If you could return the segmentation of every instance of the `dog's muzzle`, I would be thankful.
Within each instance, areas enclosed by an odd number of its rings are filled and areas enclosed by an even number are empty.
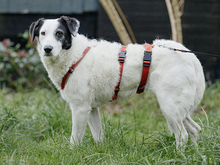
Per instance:
[[[44,52],[45,50],[46,55],[51,55],[51,51],[53,50],[53,47],[48,45],[44,47]]]

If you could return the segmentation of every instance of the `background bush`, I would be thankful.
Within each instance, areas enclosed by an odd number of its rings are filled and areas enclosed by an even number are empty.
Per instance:
[[[5,39],[1,42],[0,43],[0,88],[9,87],[14,89],[25,88],[33,88],[40,85],[45,84],[44,82],[46,77],[46,72],[40,60],[40,58],[36,50],[36,42],[32,43],[31,43],[29,39],[29,35],[28,31],[27,31],[22,34],[19,34],[19,35],[25,43],[25,47],[23,49],[20,44],[16,44],[16,45],[11,41],[9,39]]]

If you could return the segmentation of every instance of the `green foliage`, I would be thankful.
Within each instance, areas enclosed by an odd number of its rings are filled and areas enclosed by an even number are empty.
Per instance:
[[[25,49],[21,49],[20,43],[14,46],[14,44],[9,39],[5,39],[1,42],[0,43],[0,88],[2,88],[6,86],[8,87],[17,89],[21,87],[32,88],[36,87],[44,82],[44,77],[46,77],[46,73],[44,68],[43,67],[38,54],[36,50],[35,45],[30,42],[29,37],[28,30],[24,33],[19,35],[26,43]]]
[[[105,105],[102,109],[102,119],[105,138],[103,142],[95,143],[90,132],[89,128],[87,128],[82,144],[77,146],[70,144],[71,124],[71,112],[67,104],[61,99],[59,94],[54,90],[43,89],[30,92],[20,92],[13,94],[0,91],[0,164],[54,164],[130,164],[220,164],[220,113],[219,100],[220,82],[207,88],[204,98],[201,105],[203,109],[199,108],[192,116],[201,127],[200,138],[196,144],[188,142],[185,151],[179,150],[178,152],[176,149],[174,136],[170,135],[165,120],[158,107],[155,97],[151,92],[144,95],[137,95],[131,99],[121,104],[120,110],[116,114],[115,110],[107,111]],[[114,109],[114,105],[110,106]]]

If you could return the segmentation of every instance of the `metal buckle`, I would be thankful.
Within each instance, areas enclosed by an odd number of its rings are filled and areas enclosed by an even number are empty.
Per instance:
[[[152,53],[150,52],[146,52],[145,50],[144,54],[143,63],[144,66],[150,66],[151,61],[151,57]]]
[[[120,88],[119,87],[115,87],[114,93],[115,92],[119,92]]]
[[[121,51],[118,55],[118,61],[120,62],[124,62],[126,57],[126,51]]]
[[[139,94],[143,92],[145,88],[145,86],[139,86],[137,92]]]
[[[73,67],[70,67],[68,71],[69,73],[73,73],[74,69]]]

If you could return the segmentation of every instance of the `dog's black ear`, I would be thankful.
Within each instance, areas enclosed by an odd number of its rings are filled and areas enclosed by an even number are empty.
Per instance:
[[[44,18],[42,18],[38,20],[37,21],[32,23],[29,28],[29,32],[31,37],[31,41],[33,42],[35,37],[37,37],[35,36],[39,37],[39,31],[43,23]]]
[[[59,18],[62,20],[60,21],[63,21],[66,25],[68,29],[73,36],[77,36],[76,35],[80,26],[80,24],[78,20],[74,18],[71,18],[67,16],[63,16]]]

